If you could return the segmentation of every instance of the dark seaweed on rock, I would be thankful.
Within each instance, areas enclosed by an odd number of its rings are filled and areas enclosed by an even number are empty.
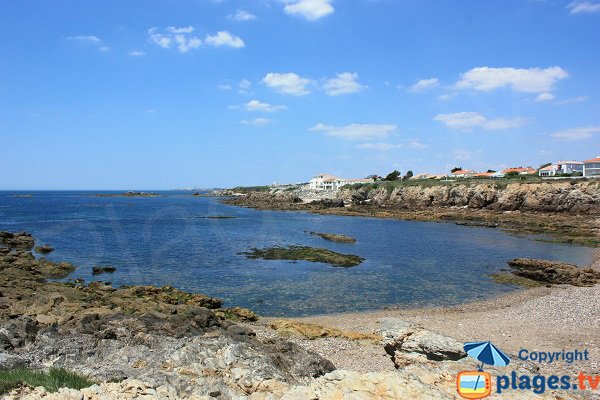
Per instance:
[[[261,249],[254,248],[247,252],[240,253],[251,259],[280,260],[302,260],[312,262],[326,263],[339,267],[351,267],[356,266],[362,263],[365,259],[358,256],[338,253],[326,249],[303,246],[290,246],[286,247],[278,246]]]

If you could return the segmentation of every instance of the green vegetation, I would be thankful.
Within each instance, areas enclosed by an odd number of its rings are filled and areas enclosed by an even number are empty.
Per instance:
[[[490,276],[495,283],[506,284],[510,284],[530,288],[542,286],[541,283],[530,279],[518,276],[511,273],[499,273],[495,274],[491,274]]]
[[[232,190],[238,193],[261,192],[268,192],[272,189],[271,188],[270,186],[250,186],[246,187],[238,186],[239,187],[234,187]]]
[[[60,368],[51,368],[48,372],[34,370],[26,368],[18,368],[14,369],[0,369],[0,394],[6,393],[13,389],[26,385],[34,387],[43,386],[48,392],[55,392],[62,388],[82,389],[93,385],[93,382],[83,377]]]
[[[402,173],[394,169],[394,171],[388,174],[384,179],[386,181],[396,181],[400,178],[401,174]]]
[[[346,235],[338,234],[325,233],[315,232],[310,232],[311,236],[312,235],[318,236],[326,240],[337,242],[346,243],[356,243],[356,239]]]
[[[339,267],[352,267],[360,264],[364,259],[358,256],[337,253],[326,249],[303,246],[290,246],[286,247],[278,246],[268,248],[260,249],[253,248],[248,252],[239,253],[250,259],[281,260],[302,260],[312,262],[327,263]]]

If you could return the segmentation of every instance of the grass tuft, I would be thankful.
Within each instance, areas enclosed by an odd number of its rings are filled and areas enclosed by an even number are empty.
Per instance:
[[[86,378],[71,372],[69,372],[61,368],[52,368],[47,371],[38,370],[34,370],[26,368],[15,368],[13,369],[0,369],[0,394],[4,394],[14,389],[25,385],[33,387],[43,386],[49,392],[56,392],[61,388],[82,389],[93,385],[94,383]]]

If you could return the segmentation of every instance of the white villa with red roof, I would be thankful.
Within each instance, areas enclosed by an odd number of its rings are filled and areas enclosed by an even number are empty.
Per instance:
[[[348,179],[342,178],[329,174],[319,174],[309,181],[309,188],[313,190],[326,190],[330,191],[339,190],[342,186],[360,183],[373,183],[374,179],[370,178],[360,179]]]
[[[598,156],[594,158],[583,162],[583,176],[588,177],[595,177],[600,178],[600,156]]]

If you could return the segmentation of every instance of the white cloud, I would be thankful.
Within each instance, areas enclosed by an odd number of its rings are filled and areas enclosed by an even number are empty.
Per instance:
[[[560,101],[559,101],[555,104],[563,105],[567,104],[571,104],[583,102],[587,100],[588,98],[588,96],[580,96],[576,97],[570,98]]]
[[[248,111],[273,112],[279,111],[284,110],[288,107],[281,105],[272,105],[267,103],[261,102],[258,100],[251,100],[242,106]]]
[[[253,20],[257,18],[255,15],[244,10],[237,10],[235,14],[231,14],[227,17],[232,20],[239,21],[246,21]]]
[[[438,99],[440,101],[446,101],[450,100],[455,97],[456,97],[457,93],[448,93],[450,94],[445,94],[438,96],[437,100]]]
[[[555,97],[553,94],[546,92],[545,92],[538,95],[535,100],[537,102],[544,102],[551,101],[555,99]]]
[[[206,43],[215,47],[226,46],[234,48],[243,48],[245,45],[244,41],[239,37],[231,34],[227,31],[220,31],[215,35],[207,35],[205,39]]]
[[[175,27],[171,26],[167,28],[167,32],[168,31],[175,34],[187,33],[191,33],[192,32],[195,30],[194,27],[190,26],[184,27]]]
[[[584,1],[573,1],[567,5],[567,10],[568,8],[571,14],[587,13],[600,12],[600,2]]]
[[[418,149],[427,147],[427,146],[415,140],[412,140],[405,144],[401,144],[381,143],[382,142],[374,143],[364,143],[354,146],[359,149],[365,150],[386,151],[403,148],[409,148]]]
[[[328,136],[354,140],[367,140],[386,138],[392,131],[396,130],[396,125],[383,125],[361,124],[354,124],[338,127],[319,123],[310,129],[311,131],[322,132]]]
[[[423,79],[419,80],[416,84],[412,85],[408,90],[412,92],[420,92],[439,86],[439,79],[437,78],[431,78],[429,79]]]
[[[287,3],[284,8],[285,13],[289,15],[301,16],[310,21],[315,21],[334,12],[334,8],[331,4],[332,0],[283,0],[283,2]]]
[[[186,27],[171,27],[166,28],[166,32],[159,32],[158,28],[154,27],[149,29],[148,33],[150,41],[161,47],[168,49],[176,47],[180,53],[185,53],[192,49],[196,49],[200,47],[205,43],[214,47],[227,46],[237,48],[245,47],[242,39],[226,31],[221,31],[213,35],[208,34],[204,40],[192,34],[194,32],[194,28],[190,26]]]
[[[355,73],[345,72],[343,73],[338,73],[335,78],[327,79],[323,86],[323,88],[328,95],[333,96],[337,96],[337,95],[354,93],[362,90],[368,87],[357,82],[358,76],[359,75]]]
[[[244,120],[240,121],[241,124],[251,126],[264,126],[270,123],[271,121],[270,119],[266,118],[254,118],[256,119],[248,120]]]
[[[77,36],[70,36],[66,37],[67,40],[76,41],[84,43],[99,44],[102,40],[96,36],[92,35],[79,35]]]
[[[229,84],[222,84],[217,87],[221,90],[223,90],[228,91],[233,89],[231,85]]]
[[[434,120],[444,123],[449,128],[461,130],[470,130],[477,127],[489,130],[498,130],[515,128],[523,126],[527,121],[521,118],[503,118],[489,119],[477,112],[459,112],[461,113],[444,114],[440,114],[434,117]]]
[[[462,74],[461,79],[453,86],[457,89],[473,89],[481,91],[491,91],[500,88],[509,87],[518,92],[535,93],[551,92],[557,81],[569,77],[568,73],[560,67],[556,66],[544,69],[538,68],[523,69],[509,68],[498,68],[482,67],[474,68]]]
[[[238,93],[246,95],[251,93],[252,82],[246,79],[242,79],[238,84]]]
[[[132,50],[128,52],[129,57],[130,56],[137,57],[145,56],[146,54],[146,52],[137,50]]]
[[[453,154],[455,159],[459,161],[469,161],[473,159],[473,153],[472,151],[464,150],[456,149],[458,150],[453,150]]]
[[[592,137],[595,133],[600,133],[600,126],[588,126],[584,127],[579,127],[565,130],[556,132],[549,135],[554,138],[565,140],[579,140],[588,139]]]
[[[281,74],[277,73],[269,73],[261,80],[264,84],[280,93],[300,96],[310,94],[310,90],[306,87],[311,83],[310,79],[300,77],[300,76],[294,73],[285,73]]]

